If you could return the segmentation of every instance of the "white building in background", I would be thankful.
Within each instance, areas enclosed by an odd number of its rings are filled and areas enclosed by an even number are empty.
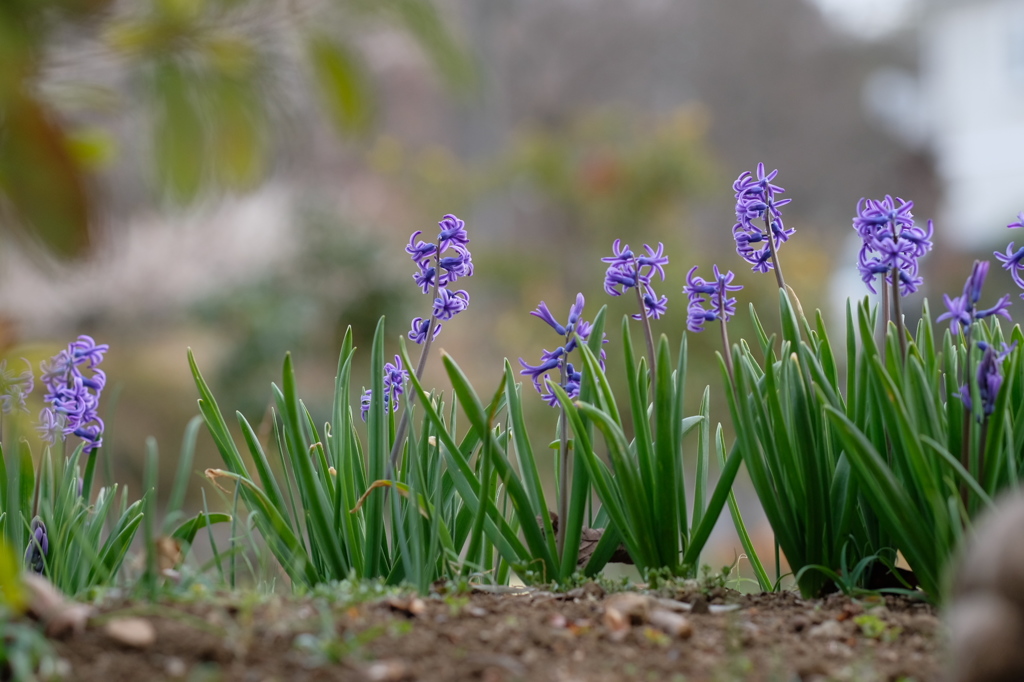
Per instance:
[[[920,48],[919,76],[891,70],[880,71],[865,84],[865,103],[870,111],[906,142],[929,150],[934,155],[943,191],[943,204],[940,209],[940,238],[961,249],[986,249],[1006,240],[1005,228],[1024,208],[1024,0],[927,0],[921,4],[918,25]]]

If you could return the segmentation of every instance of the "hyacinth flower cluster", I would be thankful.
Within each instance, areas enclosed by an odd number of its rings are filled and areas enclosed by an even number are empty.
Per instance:
[[[604,280],[604,291],[610,295],[620,296],[630,289],[636,290],[639,311],[632,318],[643,322],[644,332],[652,370],[654,369],[655,358],[653,336],[650,325],[650,319],[658,319],[667,312],[667,297],[663,295],[659,297],[653,288],[652,281],[655,273],[664,281],[666,275],[664,267],[670,261],[664,254],[664,245],[660,242],[656,249],[646,244],[642,255],[634,254],[628,245],[617,239],[612,244],[612,256],[602,258],[602,262],[608,263]]]
[[[385,363],[383,380],[385,409],[389,408],[393,412],[398,410],[398,399],[404,392],[405,383],[409,380],[409,372],[403,367],[403,363],[399,355],[394,355],[395,363]],[[361,418],[365,422],[370,408],[372,389],[366,389],[361,398]]]
[[[469,296],[465,290],[452,290],[448,287],[459,279],[473,275],[473,266],[471,254],[467,247],[469,240],[464,221],[451,214],[446,214],[439,223],[440,230],[435,242],[428,242],[418,239],[422,232],[418,230],[411,235],[406,251],[420,269],[412,276],[424,294],[432,292],[434,298],[432,314],[429,318],[417,317],[413,320],[408,338],[419,345],[433,339],[440,333],[442,321],[446,321],[468,308]]]
[[[893,320],[898,330],[898,339],[902,352],[906,354],[906,341],[900,299],[916,292],[924,282],[919,273],[919,259],[932,249],[933,222],[929,219],[926,230],[915,225],[912,212],[913,202],[887,195],[881,201],[862,198],[858,201],[853,227],[863,242],[858,254],[858,270],[862,279],[872,293],[880,293],[875,288],[876,281],[881,274],[881,294],[884,320]],[[891,288],[891,307],[888,292]]]
[[[667,297],[663,295],[659,297],[653,288],[651,281],[656,273],[664,282],[665,276],[664,266],[670,261],[664,254],[664,245],[660,242],[656,250],[645,243],[644,248],[646,254],[640,255],[634,254],[628,245],[616,238],[612,247],[613,255],[602,259],[608,266],[605,273],[604,286],[605,292],[613,296],[620,296],[630,289],[635,289],[640,300],[641,312],[633,315],[633,319],[638,320],[649,318],[658,319],[667,312]]]
[[[972,332],[975,322],[996,315],[1011,319],[1009,312],[1011,302],[1009,294],[1002,296],[993,307],[978,309],[982,289],[990,266],[989,261],[975,261],[971,273],[966,281],[961,295],[952,299],[947,295],[943,296],[947,311],[938,317],[936,321],[950,320],[950,332],[955,335],[963,332],[967,347],[970,348]],[[1001,364],[1012,348],[1005,348],[999,353],[989,344],[980,340],[977,345],[983,354],[977,370],[977,380],[982,407],[982,413],[978,418],[988,417],[994,410],[995,401],[1003,380],[1000,371]],[[970,385],[966,380],[960,389],[959,395],[966,408],[971,411],[973,405]],[[970,356],[968,356],[968,377],[970,374]]]
[[[585,301],[583,294],[578,292],[564,325],[557,321],[543,300],[530,314],[542,320],[564,339],[564,343],[552,351],[544,350],[541,356],[541,363],[535,366],[529,364],[522,358],[518,359],[523,368],[519,374],[530,377],[535,388],[547,404],[553,407],[559,404],[555,391],[550,388],[550,383],[557,383],[572,400],[578,397],[583,376],[568,359],[570,353],[577,349],[579,344],[588,340],[593,329],[591,324],[582,318]],[[559,425],[559,476],[558,519],[568,519],[568,489],[569,467],[568,428],[564,408]],[[562,555],[566,534],[566,522],[560,522],[556,534],[557,552]],[[602,348],[599,358],[600,369],[605,369],[605,352]],[[558,381],[554,381],[550,374],[558,371]]]
[[[875,282],[880,274],[887,286],[895,288],[904,297],[917,291],[923,282],[919,274],[918,260],[932,248],[933,223],[929,219],[926,230],[915,225],[912,212],[913,202],[887,196],[881,200],[861,199],[858,203],[852,226],[863,241],[858,256],[858,270],[863,281],[873,293],[877,293]]]
[[[978,420],[986,419],[992,415],[995,409],[995,405],[1003,380],[1001,369],[1003,360],[1012,352],[1016,344],[1007,345],[1003,344],[1001,350],[997,351],[991,344],[979,340],[978,346],[982,351],[982,357],[976,372],[981,410]],[[967,409],[972,411],[973,405],[969,384],[964,384],[960,390],[960,397]]]
[[[950,320],[950,331],[955,336],[962,330],[969,340],[974,322],[995,315],[1000,315],[1009,320],[1011,317],[1008,311],[1011,303],[1009,294],[1002,296],[993,307],[985,309],[978,309],[981,293],[990,265],[988,261],[975,261],[971,274],[966,281],[961,295],[952,299],[947,295],[942,295],[947,311],[939,316],[936,321]]]
[[[431,315],[427,317],[413,318],[407,338],[422,346],[421,354],[415,371],[417,378],[422,378],[431,343],[440,333],[443,323],[469,307],[470,295],[463,289],[454,290],[449,287],[462,278],[472,276],[474,271],[471,253],[468,248],[469,239],[464,221],[452,214],[446,214],[438,223],[439,231],[434,242],[427,242],[418,238],[424,233],[419,229],[411,235],[405,250],[419,269],[412,277],[424,294],[430,293],[433,299]],[[408,374],[397,357],[395,366],[389,363],[385,366],[386,403],[394,412],[398,406],[398,397]],[[400,455],[408,423],[408,411],[399,422],[389,461],[389,470],[393,470]],[[364,420],[372,398],[372,390],[366,389],[362,398]]]
[[[758,163],[755,174],[748,171],[743,172],[733,184],[735,199],[735,211],[737,222],[732,228],[738,254],[752,265],[752,270],[758,272],[774,270],[780,288],[785,287],[778,258],[778,249],[795,233],[795,229],[785,227],[780,209],[792,199],[779,199],[778,195],[784,193],[785,189],[773,183],[778,174],[778,169],[766,174],[764,163]],[[757,225],[754,221],[761,221],[763,225]]]
[[[557,371],[559,377],[557,382],[565,391],[570,398],[576,398],[579,394],[582,375],[567,358],[577,348],[579,342],[585,342],[589,338],[592,328],[591,324],[581,318],[585,300],[580,292],[570,310],[565,326],[557,321],[543,300],[530,314],[544,321],[564,339],[564,344],[551,351],[544,349],[538,366],[530,365],[521,357],[519,361],[523,368],[519,374],[530,377],[535,388],[547,404],[553,407],[558,404],[557,398],[547,385],[552,373]],[[602,349],[600,357],[601,366],[604,370],[605,353]]]
[[[405,249],[419,269],[412,277],[423,293],[433,293],[434,300],[430,318],[416,317],[412,321],[408,338],[418,344],[424,345],[416,375],[421,377],[430,343],[441,333],[442,323],[468,308],[470,297],[465,290],[450,290],[449,285],[474,273],[471,254],[467,247],[469,240],[464,221],[452,214],[446,214],[439,223],[439,232],[434,243],[418,239],[423,233],[420,229],[413,233]],[[384,364],[384,404],[393,412],[398,410],[398,397],[403,394],[409,374],[396,354],[394,363]],[[361,398],[361,416],[365,422],[370,407],[373,389],[365,389]]]
[[[742,285],[733,284],[734,274],[731,270],[723,274],[715,264],[713,270],[713,279],[709,281],[695,274],[699,268],[695,266],[688,272],[684,291],[689,299],[687,314],[687,329],[695,333],[703,331],[705,323],[720,320],[726,363],[731,376],[732,372],[732,361],[726,323],[735,315],[737,303],[736,298],[729,294],[743,289]]]
[[[26,567],[33,572],[40,575],[44,574],[45,568],[45,559],[48,554],[49,545],[47,529],[43,521],[38,517],[34,517],[30,525],[30,531],[28,543],[24,559]]]
[[[99,399],[106,382],[106,375],[98,366],[109,348],[107,344],[97,344],[90,336],[82,335],[65,349],[41,365],[41,380],[46,389],[43,400],[49,405],[40,412],[39,429],[42,437],[51,447],[58,439],[73,435],[85,441],[84,452],[88,454],[101,447],[104,424],[98,413]]]

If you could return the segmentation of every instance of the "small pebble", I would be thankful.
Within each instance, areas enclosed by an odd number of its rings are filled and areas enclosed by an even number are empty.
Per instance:
[[[126,646],[140,649],[150,647],[156,640],[156,632],[154,627],[147,619],[130,617],[114,619],[106,623],[103,629],[104,633],[114,641]]]
[[[841,624],[834,620],[828,620],[813,627],[808,631],[808,635],[813,638],[828,639],[839,639],[845,637],[845,632]]]

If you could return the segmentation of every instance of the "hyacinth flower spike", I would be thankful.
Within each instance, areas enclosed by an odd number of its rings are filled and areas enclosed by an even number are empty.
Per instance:
[[[900,298],[916,292],[924,282],[919,273],[919,259],[932,249],[933,223],[929,220],[926,229],[915,226],[912,212],[913,202],[888,196],[881,200],[862,199],[858,202],[853,227],[862,240],[862,246],[858,254],[858,271],[871,293],[879,293],[873,285],[881,274],[880,294],[884,320],[891,320],[896,324],[901,352],[906,355],[906,336]],[[889,293],[891,289],[891,308]]]
[[[774,270],[779,288],[786,288],[778,256],[779,247],[795,233],[795,229],[784,227],[780,208],[789,203],[791,199],[778,199],[777,195],[784,193],[785,189],[773,183],[778,174],[777,169],[766,174],[764,163],[758,163],[755,175],[747,171],[743,172],[732,185],[736,201],[735,210],[737,222],[732,228],[738,254],[751,264],[754,271],[763,272]],[[754,223],[755,219],[763,222],[763,229]]]
[[[967,351],[963,382],[959,395],[966,409],[963,419],[963,438],[961,446],[961,464],[969,471],[973,402],[971,397],[972,355],[972,333],[976,322],[985,318],[998,315],[1010,319],[1009,309],[1011,302],[1009,294],[1003,296],[990,308],[978,308],[981,293],[990,265],[988,261],[975,261],[971,273],[965,282],[961,295],[952,299],[947,295],[943,296],[947,311],[936,318],[937,323],[949,319],[951,333],[956,336],[962,333]],[[995,398],[1003,380],[999,372],[1002,361],[1011,349],[997,355],[988,343],[980,342],[976,345],[984,352],[977,371],[977,382],[983,408],[977,419],[982,422],[982,442],[985,438],[987,419],[994,409]],[[961,483],[960,490],[962,499],[966,505],[968,494],[966,483]],[[983,463],[984,446],[979,451],[979,469]]]
[[[438,222],[439,230],[435,241],[427,242],[418,238],[423,234],[421,230],[413,233],[405,250],[418,268],[412,277],[424,294],[429,293],[433,303],[430,317],[414,317],[407,338],[423,347],[415,372],[416,378],[422,378],[432,342],[441,332],[442,324],[468,308],[470,297],[464,289],[453,290],[448,287],[463,277],[473,276],[474,268],[471,254],[467,246],[470,240],[463,221],[452,214],[447,214]],[[394,412],[397,408],[397,400],[402,391],[395,389],[396,383],[403,386],[408,373],[396,355],[396,364],[385,364],[385,400]],[[403,414],[397,429],[388,464],[388,479],[392,475],[403,446],[409,418],[407,409]],[[368,411],[372,393],[368,388],[362,396],[363,416]]]
[[[602,258],[602,261],[609,264],[606,270],[604,282],[604,291],[613,296],[620,296],[630,289],[635,289],[639,312],[632,315],[633,320],[643,321],[652,379],[656,374],[654,344],[650,323],[650,319],[660,319],[667,311],[667,297],[656,293],[652,285],[653,276],[658,275],[663,282],[666,275],[664,267],[670,261],[664,253],[664,243],[659,243],[656,249],[646,244],[643,246],[645,253],[639,255],[632,252],[629,246],[616,239],[612,246],[613,256]]]
[[[101,446],[104,423],[98,414],[99,400],[106,381],[106,375],[98,366],[109,348],[107,344],[96,344],[91,337],[83,335],[48,361],[41,363],[41,380],[46,389],[44,399],[50,411],[40,415],[41,427],[48,433],[52,433],[55,421],[61,421],[62,437],[73,435],[85,441],[84,453],[92,454]]]
[[[583,376],[568,360],[570,353],[577,349],[579,343],[584,342],[590,337],[592,325],[581,317],[585,302],[582,293],[578,293],[564,325],[557,320],[543,300],[530,314],[544,321],[562,338],[563,343],[552,351],[544,350],[538,365],[531,365],[520,357],[521,375],[530,377],[535,388],[549,406],[559,405],[556,395],[549,385],[554,381],[552,374],[557,371],[558,383],[570,398],[578,397]],[[568,512],[568,485],[569,473],[568,425],[565,412],[562,408],[559,424],[560,455],[559,464],[559,519],[566,520]],[[560,557],[563,552],[567,523],[561,522],[558,526],[556,537],[557,550]],[[602,348],[599,359],[600,367],[604,369],[605,353]]]
[[[684,291],[689,297],[687,317],[687,327],[689,331],[696,333],[703,331],[705,324],[717,320],[721,322],[721,332],[726,365],[730,378],[734,377],[731,348],[727,331],[727,323],[736,313],[737,299],[729,294],[743,289],[741,285],[733,284],[734,274],[731,270],[723,274],[715,264],[713,268],[714,278],[710,281],[696,275],[698,267],[694,266],[688,273]]]
[[[32,391],[34,387],[34,381],[31,364],[28,360],[21,358],[27,366],[26,370],[19,374],[13,370],[7,370],[7,359],[0,360],[0,437],[2,437],[2,423],[3,415],[16,411],[28,411],[26,404],[26,398]]]

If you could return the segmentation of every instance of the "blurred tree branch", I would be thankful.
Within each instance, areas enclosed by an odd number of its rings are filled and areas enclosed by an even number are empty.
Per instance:
[[[152,158],[150,171],[159,191],[178,203],[189,203],[213,190],[249,190],[265,178],[276,134],[269,113],[295,104],[270,81],[284,63],[298,62],[309,79],[300,85],[317,90],[319,106],[342,136],[358,135],[372,127],[375,101],[372,79],[364,59],[365,37],[372,28],[397,29],[413,39],[449,86],[465,90],[473,84],[473,64],[447,28],[439,11],[429,0],[103,0],[4,0],[0,5],[0,225],[6,234],[26,235],[60,258],[80,257],[90,246],[98,201],[89,165],[110,156],[102,135],[77,130],[45,95],[46,62],[69,35],[95,37],[101,57],[115,59],[126,73],[130,97],[144,104]]]

